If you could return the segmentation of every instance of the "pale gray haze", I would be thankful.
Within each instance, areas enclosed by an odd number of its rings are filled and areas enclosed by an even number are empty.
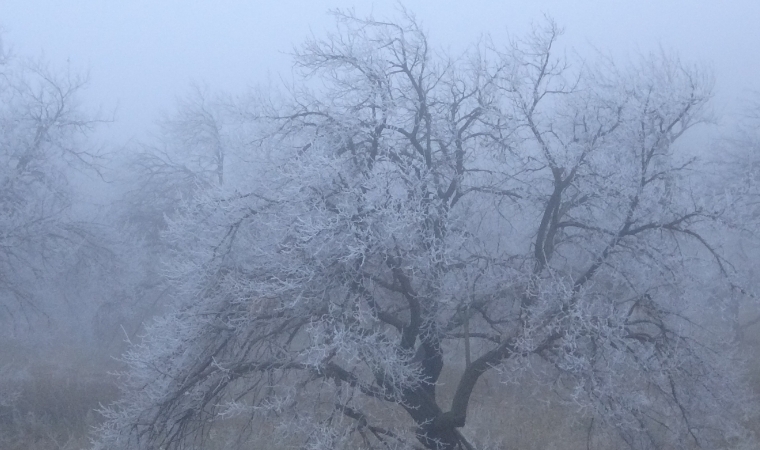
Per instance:
[[[117,123],[110,127],[111,136],[118,141],[142,137],[162,111],[171,109],[175,97],[185,94],[191,83],[203,83],[214,89],[237,93],[252,86],[289,76],[290,58],[285,54],[311,33],[322,34],[332,23],[326,12],[334,8],[354,8],[358,14],[389,18],[399,8],[396,2],[340,1],[147,0],[111,1],[102,0],[1,0],[0,23],[5,29],[4,42],[26,56],[44,55],[54,66],[66,63],[90,73],[91,84],[86,94],[91,104],[116,113]],[[591,48],[625,57],[662,48],[679,53],[685,60],[702,62],[715,70],[717,106],[727,112],[746,91],[760,89],[760,52],[756,46],[760,39],[760,2],[749,0],[653,0],[619,1],[589,0],[565,1],[556,0],[426,1],[415,0],[401,3],[417,16],[436,46],[456,52],[488,32],[497,42],[509,33],[519,36],[547,13],[566,31],[561,44],[588,55]]]

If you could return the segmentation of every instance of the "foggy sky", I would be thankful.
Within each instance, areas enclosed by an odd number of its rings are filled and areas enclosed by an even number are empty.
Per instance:
[[[103,132],[115,143],[123,143],[130,139],[142,139],[163,110],[170,111],[175,98],[184,94],[192,82],[233,93],[289,75],[290,59],[286,53],[310,34],[323,35],[333,27],[327,9],[353,7],[359,16],[371,13],[380,18],[392,17],[399,4],[392,2],[329,0],[281,0],[277,1],[229,0],[0,0],[0,24],[5,47],[20,55],[42,57],[58,67],[68,64],[75,70],[89,72],[91,81],[86,100],[90,108],[100,107],[106,112],[115,110],[117,121]],[[583,53],[594,47],[619,57],[633,56],[662,48],[676,51],[686,60],[705,63],[714,70],[716,81],[716,108],[719,113],[729,114],[748,91],[760,89],[760,0],[641,0],[631,1],[587,0],[469,0],[411,0],[402,2],[422,22],[434,46],[457,52],[487,32],[497,41],[506,39],[507,33],[518,36],[547,13],[565,29],[564,44]]]

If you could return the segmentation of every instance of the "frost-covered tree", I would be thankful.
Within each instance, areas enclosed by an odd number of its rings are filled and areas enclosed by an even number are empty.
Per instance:
[[[760,198],[760,93],[755,92],[746,95],[741,111],[727,135],[717,141],[714,146],[714,153],[722,156],[718,162],[725,168],[718,173],[715,183],[725,187],[730,194],[730,199],[736,206],[732,209],[731,220],[734,231],[731,235],[735,264],[741,277],[748,281],[737,287],[743,295],[734,299],[730,308],[735,318],[737,341],[742,341],[747,331],[753,332],[760,323],[760,313],[757,309],[758,301],[757,268],[755,262],[760,248],[757,241]]]
[[[99,251],[90,226],[72,213],[71,173],[73,168],[96,168],[99,159],[86,137],[98,121],[85,113],[78,100],[87,79],[67,71],[50,70],[44,62],[27,60],[0,53],[0,309],[15,319],[39,308],[40,291],[51,279],[76,263],[79,257],[91,258]]]
[[[701,165],[694,150],[677,145],[682,134],[703,120],[712,89],[710,76],[670,55],[652,54],[626,66],[573,62],[553,54],[560,30],[551,22],[503,48],[486,42],[457,58],[441,56],[411,16],[390,23],[337,12],[337,30],[326,38],[309,40],[294,55],[302,79],[277,98],[262,95],[238,109],[257,132],[249,140],[248,175],[239,182],[197,192],[170,222],[164,238],[172,253],[166,268],[177,299],[174,312],[158,320],[125,358],[131,368],[123,374],[123,399],[106,409],[96,449],[202,448],[221,434],[238,443],[276,427],[296,449],[381,448],[474,449],[468,413],[476,402],[472,391],[486,372],[498,373],[505,382],[519,383],[527,377],[542,381],[635,449],[742,446],[745,436],[739,421],[747,403],[740,382],[741,374],[728,346],[731,326],[720,319],[725,300],[736,293],[730,265],[712,239],[720,233],[725,205],[700,182]],[[440,377],[446,371],[455,381],[444,402]]]
[[[126,156],[125,168],[127,173],[124,218],[151,241],[157,240],[159,232],[165,228],[165,216],[173,214],[182,198],[191,198],[196,191],[224,184],[225,158],[231,150],[227,107],[221,99],[208,93],[206,88],[195,85],[189,94],[178,102],[175,114],[161,121],[158,133],[150,144],[144,144]]]

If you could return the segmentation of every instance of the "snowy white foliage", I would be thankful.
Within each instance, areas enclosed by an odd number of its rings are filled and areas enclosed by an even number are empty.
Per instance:
[[[742,374],[729,346],[734,324],[721,318],[725,300],[736,293],[729,263],[713,239],[722,232],[725,207],[694,178],[705,170],[694,151],[676,145],[683,133],[703,120],[711,89],[710,76],[673,56],[656,53],[628,65],[582,63],[555,57],[552,51],[560,32],[551,21],[523,40],[501,47],[486,43],[457,58],[440,56],[411,17],[390,23],[338,13],[336,33],[307,42],[294,57],[304,79],[277,100],[262,95],[238,106],[238,120],[254,132],[242,160],[256,163],[237,167],[238,180],[196,191],[170,220],[163,238],[171,253],[165,267],[177,300],[174,312],[155,322],[125,358],[130,367],[122,376],[124,398],[103,411],[108,420],[99,431],[96,449],[201,448],[219,426],[252,434],[278,423],[299,448],[473,448],[458,429],[466,425],[472,390],[483,373],[496,369],[515,382],[527,371],[552,386],[566,399],[636,449],[742,446]],[[438,379],[445,364],[458,374],[451,405],[437,400]],[[464,345],[468,361],[454,362],[453,341]]]

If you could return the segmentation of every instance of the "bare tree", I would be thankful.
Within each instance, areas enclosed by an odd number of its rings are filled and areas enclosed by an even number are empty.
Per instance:
[[[230,167],[229,157],[235,149],[234,123],[229,104],[222,96],[210,93],[207,87],[194,85],[187,95],[178,99],[175,109],[159,122],[158,133],[149,140],[127,148],[119,165],[122,170],[119,179],[121,201],[115,202],[114,213],[121,221],[121,230],[136,251],[123,251],[124,255],[142,258],[139,271],[143,276],[132,276],[132,280],[124,282],[133,286],[132,300],[125,302],[118,298],[105,303],[99,312],[100,333],[115,336],[133,338],[142,330],[142,323],[163,310],[169,290],[166,281],[161,275],[160,260],[167,247],[167,242],[161,240],[161,234],[166,228],[168,219],[174,216],[184,199],[189,199],[203,191],[222,187]],[[124,327],[125,331],[113,326],[117,321]]]
[[[246,112],[259,128],[251,143],[250,176],[237,185],[199,192],[169,224],[165,237],[174,255],[166,269],[177,299],[176,311],[155,322],[144,340],[124,357],[131,367],[123,376],[123,399],[103,412],[109,420],[101,427],[96,448],[198,448],[224,423],[235,425],[237,436],[262,433],[275,421],[299,449],[386,448],[471,449],[476,445],[465,436],[476,383],[489,371],[517,383],[527,375],[544,382],[635,449],[739,446],[744,436],[737,415],[742,409],[741,374],[725,341],[731,330],[718,319],[731,268],[710,238],[720,232],[723,205],[713,205],[692,175],[700,160],[675,144],[689,128],[701,122],[712,90],[709,75],[668,55],[653,54],[623,68],[610,62],[592,65],[553,56],[560,29],[551,21],[503,48],[484,43],[458,58],[440,56],[412,16],[393,23],[336,12],[337,31],[326,38],[310,40],[294,54],[304,82],[290,87],[284,101],[261,97]],[[449,404],[442,401],[439,380],[444,370],[453,373],[456,380]]]
[[[93,247],[89,227],[71,214],[72,194],[69,175],[72,168],[97,168],[98,156],[86,139],[87,135],[98,122],[84,113],[78,102],[78,97],[87,80],[68,71],[58,72],[51,70],[42,62],[24,60],[5,54],[0,57],[0,305],[9,315],[24,314],[39,306],[35,300],[36,291],[47,280],[73,263],[84,248]]]
[[[760,322],[760,313],[757,309],[758,301],[757,269],[754,263],[760,250],[757,239],[760,196],[760,158],[758,157],[760,149],[760,93],[751,93],[746,96],[741,113],[727,134],[714,144],[714,153],[720,156],[716,162],[725,168],[716,175],[714,184],[721,186],[729,193],[724,201],[734,204],[730,217],[726,218],[733,230],[731,243],[740,279],[747,280],[735,287],[742,295],[734,298],[729,307],[735,323],[737,342],[743,341],[747,331],[756,327]]]
[[[173,214],[182,199],[191,197],[195,192],[224,184],[225,158],[229,151],[229,134],[225,134],[228,119],[226,108],[220,98],[209,95],[206,88],[194,86],[189,95],[179,100],[175,114],[161,121],[159,133],[153,143],[141,145],[137,151],[129,155],[126,167],[129,174],[125,210],[126,220],[134,225],[153,240],[157,240],[159,232],[165,228],[164,216]]]

